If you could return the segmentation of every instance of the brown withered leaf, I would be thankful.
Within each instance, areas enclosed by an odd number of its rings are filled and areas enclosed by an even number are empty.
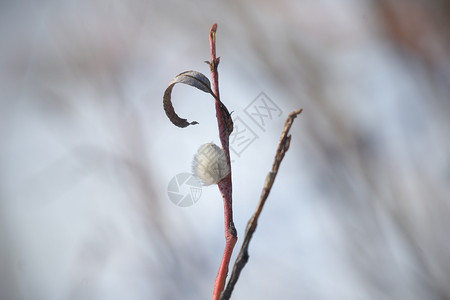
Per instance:
[[[163,106],[167,116],[173,124],[177,126],[183,128],[192,125],[199,124],[195,121],[189,122],[185,119],[180,118],[175,112],[171,100],[171,96],[172,90],[175,84],[179,83],[183,83],[197,88],[205,92],[211,94],[215,99],[216,97],[211,89],[211,85],[209,80],[204,74],[192,70],[181,73],[174,78],[169,84],[169,85],[165,91],[163,98]]]
[[[231,115],[226,107],[223,103],[220,103],[221,112],[224,124],[225,124],[225,128],[227,131],[228,136],[232,133],[234,126],[231,116]]]

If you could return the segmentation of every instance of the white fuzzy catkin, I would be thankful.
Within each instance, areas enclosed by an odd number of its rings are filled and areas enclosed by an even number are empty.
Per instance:
[[[227,176],[230,172],[230,169],[224,151],[219,147],[213,143],[208,143],[201,146],[194,157],[192,166],[192,170],[193,174],[199,178],[205,186],[217,183]]]

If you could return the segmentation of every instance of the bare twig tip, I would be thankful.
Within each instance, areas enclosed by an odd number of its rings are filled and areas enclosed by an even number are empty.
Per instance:
[[[214,43],[215,41],[215,36],[217,29],[217,24],[215,24],[211,27],[210,32],[210,38]],[[215,49],[214,50],[215,52]]]
[[[296,110],[290,113],[290,117],[292,118],[293,117],[295,118],[297,116],[301,113],[302,113],[303,109],[302,108],[297,110]]]

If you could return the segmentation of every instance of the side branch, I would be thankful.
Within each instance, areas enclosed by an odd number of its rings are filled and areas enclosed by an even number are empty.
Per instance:
[[[264,206],[278,172],[281,163],[290,145],[291,136],[289,132],[294,120],[302,111],[302,109],[291,112],[286,121],[276,153],[272,169],[267,175],[260,199],[260,201],[255,212],[249,221],[247,225],[243,243],[233,268],[230,278],[224,291],[222,292],[220,300],[228,300],[230,297],[236,283],[242,270],[245,266],[249,257],[248,250],[251,239],[256,229],[259,217]]]

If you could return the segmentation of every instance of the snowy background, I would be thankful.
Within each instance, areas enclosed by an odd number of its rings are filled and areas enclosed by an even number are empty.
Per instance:
[[[215,186],[203,188],[201,198],[195,205],[183,208],[172,204],[167,193],[168,183],[177,174],[190,171],[192,157],[202,143],[219,142],[213,102],[207,94],[179,84],[173,90],[174,107],[181,116],[201,123],[181,130],[170,123],[162,108],[162,94],[170,81],[177,73],[194,69],[209,76],[209,49],[208,34],[212,23],[218,23],[217,47],[222,100],[258,137],[239,155],[232,154],[235,223],[239,238],[235,253],[240,247],[245,226],[255,208],[287,115],[294,109],[305,109],[293,124],[291,147],[283,162],[250,247],[250,257],[231,299],[450,299],[450,251],[450,5],[444,0],[201,1],[102,0],[92,1],[9,1],[0,3],[0,299],[60,300],[169,299],[209,299],[224,247],[222,198]],[[265,127],[258,127],[245,111],[262,92],[277,105],[281,113],[266,119]]]

